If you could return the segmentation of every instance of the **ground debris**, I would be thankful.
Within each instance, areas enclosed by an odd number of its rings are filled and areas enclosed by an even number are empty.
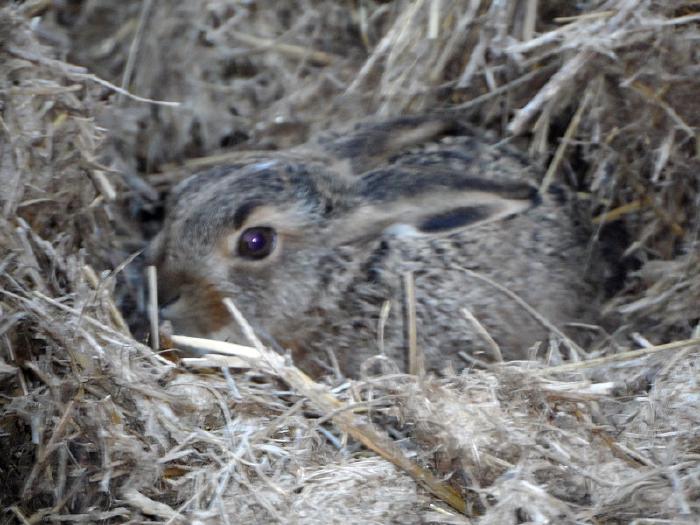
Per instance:
[[[699,338],[700,124],[700,10],[696,1],[534,1],[430,0],[379,2],[207,0],[203,2],[16,2],[0,9],[0,453],[0,523],[65,522],[249,523],[258,521],[293,523],[693,523],[700,520],[700,344],[657,350],[654,345]],[[146,308],[138,252],[159,225],[160,196],[192,169],[237,150],[283,148],[303,142],[313,132],[358,115],[391,115],[428,110],[455,112],[523,148],[556,181],[576,188],[596,238],[623,264],[609,279],[608,313],[615,331],[604,345],[578,357],[602,361],[561,365],[533,361],[499,364],[444,377],[376,376],[325,385],[343,406],[391,438],[405,457],[459,494],[467,508],[462,516],[416,483],[407,471],[362,447],[333,422],[333,416],[262,365],[223,371],[218,360],[185,368],[151,351],[138,323]],[[611,360],[604,359],[640,346],[653,349]]]

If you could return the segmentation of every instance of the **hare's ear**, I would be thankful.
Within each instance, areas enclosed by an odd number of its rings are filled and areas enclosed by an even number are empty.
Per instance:
[[[404,170],[393,167],[388,170],[378,170],[367,174],[356,182],[360,205],[350,211],[336,233],[339,242],[350,242],[386,233],[399,236],[446,235],[483,223],[496,220],[522,212],[538,203],[538,195],[536,187],[524,182],[490,179],[465,175],[447,170],[422,174],[409,169]]]
[[[418,115],[397,117],[374,122],[370,120],[359,123],[342,133],[333,133],[319,137],[318,142],[321,149],[341,161],[345,160],[349,161],[353,174],[357,175],[386,163],[388,159],[407,148],[435,140],[442,136],[452,134],[472,134],[470,129],[453,118],[436,115]]]

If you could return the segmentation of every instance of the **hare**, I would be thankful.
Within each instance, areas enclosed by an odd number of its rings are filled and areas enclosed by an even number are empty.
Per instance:
[[[223,305],[222,298],[230,297],[262,337],[290,351],[301,367],[318,374],[333,353],[342,373],[356,376],[367,359],[375,355],[405,371],[410,332],[414,334],[427,369],[464,368],[463,354],[488,359],[494,350],[485,329],[507,359],[524,358],[530,345],[549,337],[549,330],[523,302],[559,329],[573,321],[591,321],[595,301],[591,285],[584,280],[582,268],[587,258],[586,232],[578,225],[564,191],[537,192],[535,170],[513,150],[493,145],[468,126],[451,118],[420,116],[357,124],[348,131],[324,134],[302,148],[245,155],[240,162],[196,174],[177,185],[170,196],[164,228],[150,246],[150,260],[158,265],[163,317],[172,321],[176,333],[241,341],[241,333]],[[409,310],[415,310],[415,323],[409,323]],[[414,295],[406,294],[411,282]]]

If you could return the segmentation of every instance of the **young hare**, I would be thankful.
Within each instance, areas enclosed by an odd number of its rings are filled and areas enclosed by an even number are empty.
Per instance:
[[[164,227],[152,244],[149,258],[158,266],[163,317],[172,321],[176,333],[245,342],[221,301],[229,296],[263,338],[292,350],[296,363],[317,373],[332,353],[344,374],[355,375],[370,356],[382,356],[405,371],[409,344],[413,332],[427,369],[465,366],[461,353],[489,360],[500,349],[505,358],[523,358],[531,344],[548,338],[553,325],[563,330],[569,321],[589,321],[594,297],[582,275],[587,258],[586,237],[574,219],[563,191],[538,194],[534,172],[514,151],[489,144],[466,126],[454,120],[427,116],[360,124],[345,133],[324,135],[306,146],[283,152],[252,154],[235,164],[219,167],[188,178],[172,191]]]

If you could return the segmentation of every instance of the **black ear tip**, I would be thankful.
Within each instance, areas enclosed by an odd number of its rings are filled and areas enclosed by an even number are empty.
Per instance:
[[[442,213],[436,213],[425,218],[418,226],[419,231],[425,234],[446,232],[466,227],[467,226],[487,219],[491,214],[491,207],[484,205],[476,205],[472,206],[464,206],[455,208]]]

